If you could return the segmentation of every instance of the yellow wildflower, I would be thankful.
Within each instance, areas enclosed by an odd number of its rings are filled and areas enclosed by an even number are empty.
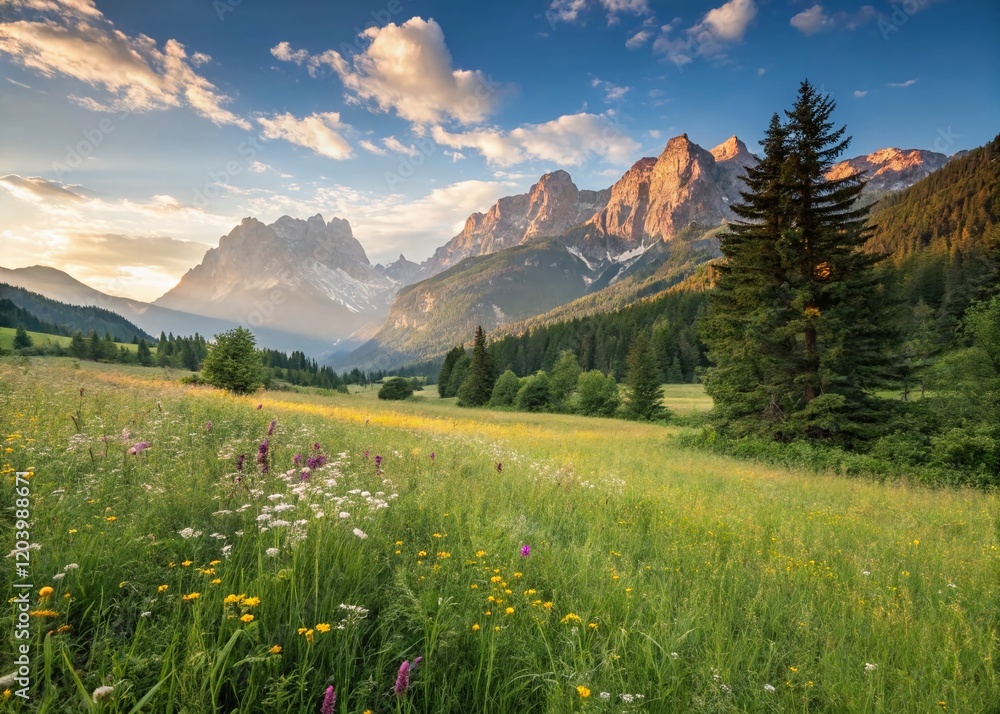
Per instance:
[[[40,589],[38,593],[40,599],[44,600],[51,596],[54,591],[53,587],[45,586]]]
[[[477,622],[476,624],[473,624],[471,628],[473,632],[476,632],[480,630],[480,626]]]
[[[267,650],[271,654],[278,654],[282,652],[282,646],[278,645],[274,645]]]
[[[200,598],[200,592],[193,592],[182,596],[182,601],[192,601]]]
[[[255,619],[253,614],[246,613],[246,614],[241,615],[240,620],[245,623],[249,623],[253,621]]]
[[[590,696],[591,692],[588,688],[582,685],[580,685],[575,688],[581,698],[586,698]]]
[[[170,585],[166,584],[160,584],[157,589],[158,593],[162,593],[168,590]]]
[[[321,633],[327,633],[331,630],[331,626],[327,623],[318,623],[315,627],[316,630]]]

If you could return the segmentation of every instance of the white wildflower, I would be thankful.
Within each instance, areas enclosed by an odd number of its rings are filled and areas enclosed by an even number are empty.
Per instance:
[[[272,547],[273,548],[269,548],[264,552],[270,557],[276,557],[280,554],[278,553],[280,552],[278,548]]]
[[[344,511],[343,511],[339,513],[339,518],[344,519],[350,518],[351,513]]]
[[[140,614],[141,619],[142,618],[146,618],[151,616],[151,611],[145,611]]]
[[[189,527],[177,532],[181,537],[185,539],[189,539],[193,537],[197,537],[201,536],[202,532],[200,531],[196,531]]]
[[[776,690],[774,686],[768,683],[764,685],[764,690],[769,693],[774,693]]]
[[[599,697],[604,700],[609,700],[611,696],[612,695],[608,692],[600,692]]]
[[[53,580],[58,581],[65,577],[65,573],[58,573],[53,576]]]
[[[671,652],[669,656],[673,659],[675,660],[679,658],[679,654],[676,652]]]
[[[877,664],[870,663],[866,663],[865,666],[864,671],[866,672],[870,672],[874,671],[878,668]]]
[[[109,698],[114,691],[114,687],[110,686],[102,686],[95,689],[93,693],[93,701],[95,702]]]
[[[77,569],[81,566],[75,563],[70,563],[70,564],[65,565],[63,570],[68,572],[68,571]]]
[[[368,536],[365,532],[358,528],[354,528],[353,531],[354,535],[363,540],[368,538]]]

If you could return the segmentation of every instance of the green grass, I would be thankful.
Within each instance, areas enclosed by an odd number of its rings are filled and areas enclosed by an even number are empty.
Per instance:
[[[996,495],[970,490],[939,491],[791,472],[683,449],[672,439],[680,429],[582,417],[457,409],[430,389],[403,403],[384,403],[367,394],[325,396],[286,392],[235,398],[204,387],[183,386],[162,370],[91,365],[71,370],[68,360],[0,361],[0,431],[4,535],[14,548],[12,471],[33,467],[31,510],[33,609],[59,613],[32,617],[33,702],[6,701],[10,711],[89,710],[83,695],[106,683],[116,688],[99,711],[128,712],[147,694],[149,712],[317,712],[326,686],[337,687],[337,712],[692,712],[996,712],[1000,694],[997,659],[1000,600],[1000,505]],[[292,456],[311,453],[316,442],[330,461],[302,481]],[[424,656],[405,697],[391,693],[398,666]],[[3,673],[12,670],[14,610],[3,611],[0,627],[10,641],[0,651]],[[254,458],[273,418],[278,422],[269,442],[272,471],[261,475]],[[678,388],[667,396],[694,409],[706,404],[694,389]],[[261,599],[258,604],[224,602],[230,594]],[[237,481],[234,458],[243,453],[248,467]],[[126,453],[139,440],[153,444],[143,455]],[[341,604],[364,607],[365,617],[352,616]],[[42,584],[55,590],[41,602]],[[641,695],[627,706],[620,695]]]
[[[64,348],[69,346],[72,341],[72,337],[54,335],[50,334],[27,331],[27,333],[31,338],[35,347],[43,347],[57,344]],[[12,349],[14,339],[16,332],[16,328],[12,328],[0,327],[0,348],[8,349]],[[138,346],[131,343],[120,343],[116,342],[116,347],[124,346],[131,351],[136,351]]]

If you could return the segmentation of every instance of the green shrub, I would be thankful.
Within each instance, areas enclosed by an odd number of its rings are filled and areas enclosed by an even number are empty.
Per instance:
[[[527,377],[517,392],[515,403],[518,410],[533,412],[543,411],[550,406],[552,400],[550,379],[544,371],[539,371],[537,374]]]
[[[378,393],[378,398],[384,400],[403,400],[413,395],[413,388],[409,380],[399,377],[392,377],[383,384]]]

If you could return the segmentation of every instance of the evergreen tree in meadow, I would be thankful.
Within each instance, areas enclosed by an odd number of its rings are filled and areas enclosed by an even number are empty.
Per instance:
[[[75,332],[72,337],[70,348],[70,354],[77,359],[86,359],[88,350],[86,342],[81,332]]]
[[[564,409],[566,400],[577,388],[577,384],[582,371],[576,356],[571,350],[563,350],[553,368],[551,380],[552,399],[557,408]]]
[[[14,340],[12,345],[14,349],[23,349],[31,347],[33,344],[32,338],[28,334],[24,326],[25,325],[18,325],[16,329]]]
[[[496,379],[492,359],[487,348],[485,332],[482,327],[478,326],[475,333],[472,358],[468,373],[457,393],[460,406],[485,406],[490,400]]]
[[[803,437],[848,443],[871,436],[880,413],[872,389],[882,385],[892,362],[891,352],[899,336],[893,317],[894,303],[875,269],[876,257],[861,250],[869,234],[865,226],[869,208],[856,204],[866,183],[859,173],[831,181],[824,176],[850,144],[844,126],[836,130],[830,118],[836,103],[803,81],[793,108],[785,112],[786,122],[774,116],[763,142],[764,156],[759,166],[748,170],[742,204],[732,207],[738,218],[720,238],[725,264],[718,270],[716,292],[711,296],[702,334],[714,365],[704,378],[723,428],[735,434],[761,434],[784,440]]]
[[[140,339],[137,349],[137,360],[140,365],[145,366],[152,366],[152,356],[151,351],[145,339]]]
[[[208,355],[205,359],[202,371],[203,378],[211,385],[240,394],[247,394],[266,384],[265,371],[261,354],[256,348],[254,335],[247,328],[239,327],[232,330],[216,335],[214,344],[209,347]]]
[[[638,332],[627,355],[627,372],[626,376],[627,396],[625,407],[625,413],[628,418],[643,421],[650,421],[669,417],[669,412],[662,404],[661,376],[654,351],[646,332]]]
[[[460,345],[455,347],[447,353],[438,377],[438,390],[440,397],[445,398],[456,396],[450,390],[450,384],[452,375],[455,367],[461,358],[466,357],[466,353],[464,347]]]

